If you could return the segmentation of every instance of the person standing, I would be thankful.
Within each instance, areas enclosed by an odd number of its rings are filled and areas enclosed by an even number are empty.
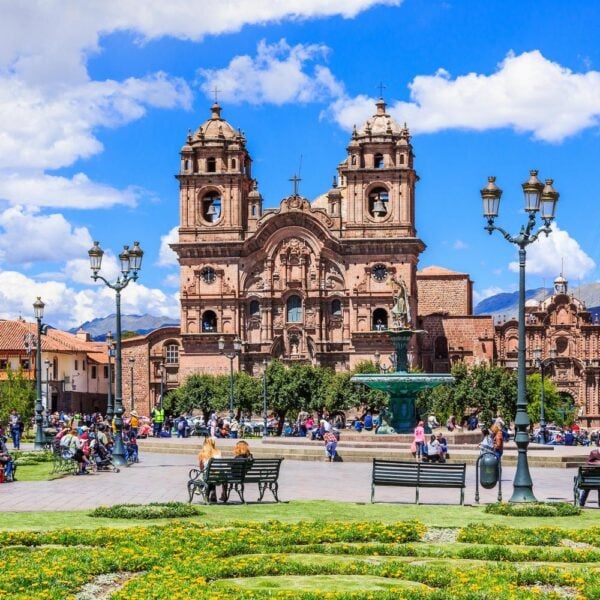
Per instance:
[[[423,421],[419,421],[417,426],[414,430],[414,439],[413,441],[415,449],[415,454],[417,461],[421,461],[423,453],[423,449],[425,442],[425,436],[424,425]]]
[[[165,414],[164,410],[159,403],[156,403],[154,408],[151,413],[152,422],[153,426],[153,437],[159,437],[162,430],[165,419]]]
[[[330,462],[336,458],[336,451],[338,439],[337,438],[333,431],[329,430],[323,434],[323,440],[325,444],[325,451],[326,459]]]
[[[14,449],[20,449],[20,441],[24,427],[24,425],[21,416],[13,409],[9,417],[9,425]]]
[[[500,460],[503,454],[503,450],[504,438],[502,430],[500,426],[496,423],[490,428],[490,432],[493,438],[493,450],[496,455],[496,457]]]
[[[140,420],[139,422],[139,417],[136,411],[132,410],[130,414],[131,415],[130,420],[130,425],[131,431],[136,438],[138,437],[139,426]]]

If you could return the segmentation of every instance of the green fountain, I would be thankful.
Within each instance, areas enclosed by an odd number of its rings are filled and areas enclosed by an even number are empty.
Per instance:
[[[430,389],[442,384],[454,384],[454,376],[448,374],[408,373],[408,345],[413,335],[421,331],[411,329],[410,308],[406,286],[402,279],[392,278],[391,282],[396,288],[394,295],[394,305],[392,309],[392,328],[382,333],[387,334],[393,342],[395,355],[395,372],[372,374],[358,374],[352,377],[353,382],[361,383],[371,388],[387,392],[390,396],[389,407],[382,419],[382,424],[378,429],[377,433],[387,434],[394,433],[408,433],[413,431],[417,422],[415,399],[418,392],[425,389]]]

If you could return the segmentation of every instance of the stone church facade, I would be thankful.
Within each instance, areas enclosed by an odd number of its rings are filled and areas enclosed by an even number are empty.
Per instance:
[[[448,372],[455,361],[477,363],[497,361],[510,367],[513,340],[512,325],[496,328],[491,316],[472,316],[472,283],[468,275],[439,267],[417,268],[425,244],[417,236],[415,189],[418,180],[409,130],[392,119],[383,100],[377,101],[374,115],[352,133],[344,160],[339,163],[332,187],[312,202],[298,194],[298,178],[293,178],[293,191],[274,208],[265,208],[257,182],[252,175],[252,161],[244,134],[222,118],[219,104],[212,105],[210,117],[194,132],[189,132],[181,153],[179,180],[180,238],[172,245],[180,264],[181,330],[170,327],[123,341],[124,365],[133,356],[131,379],[123,376],[123,397],[129,398],[133,380],[136,407],[146,415],[163,390],[176,389],[192,372],[229,373],[230,360],[219,351],[218,340],[223,337],[226,353],[232,352],[236,339],[242,348],[234,360],[234,369],[259,374],[265,361],[276,357],[287,363],[302,361],[343,370],[379,355],[382,368],[391,368],[392,347],[384,331],[391,325],[392,279],[402,279],[407,286],[412,326],[424,332],[413,337],[409,351],[410,365],[428,372]],[[580,308],[567,301],[582,333],[568,347],[581,358],[568,360],[564,353],[557,378],[594,422],[600,423],[598,406],[600,362],[581,357],[600,357],[597,337],[588,335],[588,323]],[[540,319],[532,344],[564,337],[559,331],[574,330],[570,325],[546,335],[548,321],[536,313],[532,318]]]

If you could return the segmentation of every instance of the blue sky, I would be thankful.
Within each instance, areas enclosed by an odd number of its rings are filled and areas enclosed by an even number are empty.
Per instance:
[[[273,207],[292,190],[288,178],[302,166],[300,192],[311,200],[328,189],[338,163],[345,157],[352,124],[360,125],[373,111],[381,81],[390,114],[410,127],[420,181],[417,188],[417,229],[427,247],[419,266],[437,265],[472,274],[477,299],[516,288],[515,249],[495,234],[492,238],[484,231],[479,190],[493,173],[504,192],[498,223],[516,234],[523,220],[521,184],[535,167],[543,178],[553,178],[560,194],[555,233],[529,248],[528,287],[548,285],[563,265],[572,286],[597,280],[600,249],[594,177],[599,156],[600,79],[599,4],[593,0],[569,2],[393,0],[260,0],[148,1],[141,5],[131,0],[72,3],[56,0],[24,3],[0,0],[0,285],[0,318],[29,317],[37,294],[47,303],[47,321],[66,328],[114,312],[114,294],[89,279],[87,250],[97,238],[106,250],[106,275],[116,277],[114,253],[138,239],[146,252],[140,281],[123,292],[124,312],[177,315],[178,268],[167,248],[178,222],[178,155],[189,127],[194,131],[208,116],[216,84],[225,119],[245,132],[265,206]]]

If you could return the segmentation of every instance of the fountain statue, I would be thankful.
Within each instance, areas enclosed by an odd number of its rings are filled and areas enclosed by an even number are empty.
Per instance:
[[[412,432],[419,418],[416,412],[415,398],[418,391],[435,387],[441,384],[454,384],[454,378],[448,374],[409,373],[408,356],[408,345],[414,334],[423,332],[412,328],[411,311],[407,286],[402,277],[392,277],[389,282],[393,289],[392,327],[386,331],[382,332],[390,337],[394,345],[394,372],[374,374],[358,374],[352,377],[353,382],[362,383],[371,388],[388,392],[390,396],[388,408],[382,416],[382,425],[378,428],[377,433],[405,433]]]

